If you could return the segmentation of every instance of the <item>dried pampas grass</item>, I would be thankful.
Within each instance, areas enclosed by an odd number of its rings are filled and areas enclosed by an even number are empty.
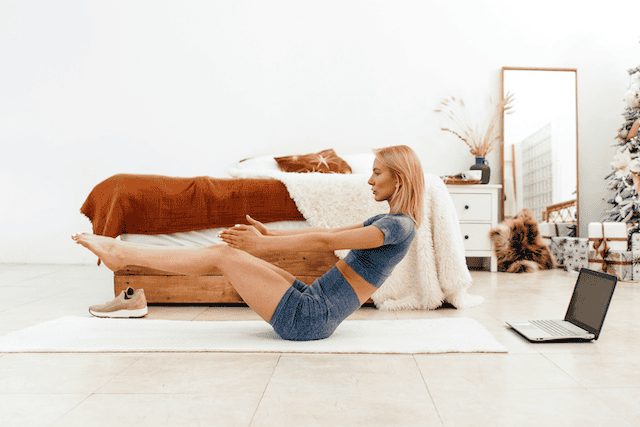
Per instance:
[[[470,153],[477,157],[485,157],[501,140],[500,126],[503,114],[512,114],[512,106],[514,98],[512,94],[507,93],[505,97],[498,102],[489,116],[489,122],[484,132],[481,132],[479,127],[471,127],[469,118],[466,113],[465,105],[463,100],[452,96],[444,99],[434,111],[445,115],[452,125],[448,127],[442,127],[441,130],[452,134],[462,141],[470,149]],[[492,99],[490,104],[494,104]]]

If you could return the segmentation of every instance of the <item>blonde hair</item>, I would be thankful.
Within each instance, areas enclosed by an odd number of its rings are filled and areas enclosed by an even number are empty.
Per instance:
[[[407,215],[413,219],[418,228],[421,224],[423,216],[424,176],[423,170],[420,162],[416,154],[409,146],[403,145],[396,145],[373,150],[377,158],[382,164],[390,169],[395,179],[397,179],[399,185],[389,200],[390,210],[391,213],[401,213]]]

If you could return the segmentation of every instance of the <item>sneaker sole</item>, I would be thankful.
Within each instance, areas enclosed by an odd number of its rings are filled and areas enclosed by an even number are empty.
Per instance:
[[[143,308],[132,310],[118,310],[111,312],[101,312],[93,311],[89,308],[89,313],[96,317],[107,318],[135,318],[144,317],[148,312],[147,306]]]

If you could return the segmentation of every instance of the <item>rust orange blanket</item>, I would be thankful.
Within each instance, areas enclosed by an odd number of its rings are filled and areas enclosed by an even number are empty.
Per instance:
[[[220,227],[228,227],[238,223],[246,223],[245,213],[262,222],[269,222],[285,220],[304,220],[283,183],[274,179],[215,178],[204,176],[186,178],[157,175],[127,174],[117,174],[106,179],[95,186],[79,211],[92,221],[93,233],[113,237],[123,234],[164,234]]]

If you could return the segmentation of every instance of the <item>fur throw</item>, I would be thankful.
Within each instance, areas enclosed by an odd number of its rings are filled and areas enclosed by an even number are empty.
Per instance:
[[[458,308],[472,307],[483,303],[483,297],[467,293],[467,289],[473,284],[466,264],[463,242],[454,205],[446,187],[440,178],[431,174],[425,174],[424,216],[422,225],[417,231],[408,253],[381,287],[372,295],[372,299],[378,309],[387,311],[421,309],[431,310],[440,307],[445,301]],[[376,214],[388,212],[388,203],[375,201],[372,197],[367,175],[349,174],[287,173],[276,171],[251,171],[232,169],[228,172],[234,177],[259,176],[273,177],[283,182],[300,211],[312,227],[338,227],[361,222]],[[336,255],[343,259],[349,250],[337,250]]]
[[[513,273],[531,272],[555,268],[555,260],[549,249],[543,241],[538,230],[538,225],[530,210],[524,209],[513,218],[506,219],[496,227],[490,230],[490,236],[497,258],[498,270]]]

